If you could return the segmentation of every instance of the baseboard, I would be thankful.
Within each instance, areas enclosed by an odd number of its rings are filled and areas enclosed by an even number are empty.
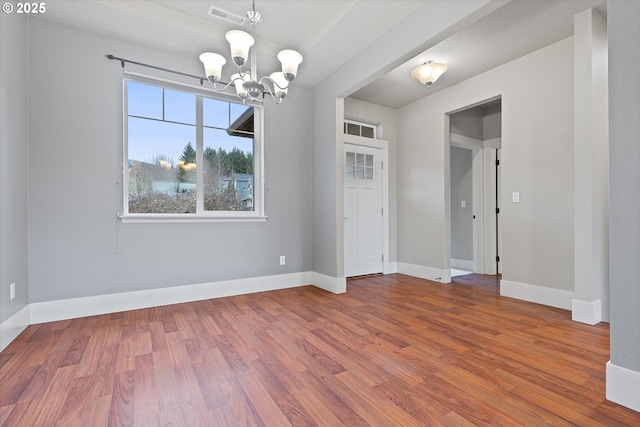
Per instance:
[[[307,272],[295,273],[233,280],[171,287],[104,295],[34,303],[30,303],[30,324],[36,324],[47,322],[137,309],[195,301],[244,294],[289,288],[312,284],[312,272]],[[315,285],[324,289],[323,286]]]
[[[0,351],[2,351],[23,331],[30,325],[30,306],[27,305],[0,324]]]
[[[451,274],[450,269],[444,270],[402,262],[397,262],[398,273],[404,274],[424,279],[445,283],[451,283]]]
[[[630,370],[613,364],[609,361],[606,365],[606,398],[611,401],[636,411],[640,412],[640,393],[637,392],[640,390],[640,372]]]
[[[346,278],[337,278],[329,276],[319,273],[315,272],[311,272],[311,283],[317,287],[336,294],[342,293],[346,292]]]
[[[590,302],[573,299],[572,302],[572,320],[591,325],[599,324],[602,320],[602,305],[600,300]]]
[[[467,260],[451,258],[450,261],[450,267],[469,271],[473,271],[473,260]]]
[[[574,297],[574,292],[540,286],[510,281],[504,279],[500,281],[500,295],[523,300],[563,309],[571,310],[572,306],[572,301]]]
[[[388,265],[388,267],[386,271],[384,271],[384,274],[391,274],[398,273],[398,263],[396,262],[389,262]]]

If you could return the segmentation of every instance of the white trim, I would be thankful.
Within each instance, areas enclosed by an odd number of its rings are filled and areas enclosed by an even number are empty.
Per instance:
[[[225,214],[216,216],[212,215],[184,214],[134,214],[120,215],[119,217],[122,223],[187,223],[191,222],[195,223],[200,222],[265,222],[268,218],[267,216],[251,215],[247,212],[247,215],[226,215],[226,211]]]
[[[404,274],[428,280],[444,283],[451,283],[451,270],[447,269],[445,270],[424,266],[401,262],[397,262],[397,269],[398,273]]]
[[[390,252],[390,220],[389,191],[389,149],[382,149],[382,175],[383,179],[382,186],[382,200],[383,216],[382,220],[383,260],[383,273],[388,275],[391,271],[389,266]]]
[[[343,145],[343,157],[345,144],[354,145],[377,149],[381,149],[382,161],[382,206],[383,210],[382,225],[382,239],[383,261],[383,274],[390,274],[397,271],[397,267],[391,270],[389,259],[390,259],[390,237],[389,239],[390,227],[389,220],[390,216],[389,195],[389,152],[388,141],[384,140],[361,137],[352,135],[344,134]],[[343,189],[345,184],[344,176],[345,172],[343,167],[342,175],[343,177]],[[343,246],[344,244],[344,234],[343,236]]]
[[[483,148],[483,142],[482,140],[454,133],[450,133],[450,141],[449,139],[450,146],[461,148],[474,150]]]
[[[637,392],[640,390],[640,372],[634,371],[615,365],[608,361],[606,365],[606,398],[611,401],[636,411],[640,412],[640,393]]]
[[[94,296],[42,302],[30,304],[31,316],[31,324],[35,324],[47,322],[144,308],[188,302],[201,300],[296,287],[311,284],[311,272],[296,273],[196,284]]]
[[[574,296],[573,292],[541,286],[516,282],[505,280],[500,280],[500,295],[503,296],[519,299],[530,302],[537,303],[562,309],[571,310],[572,302]]]
[[[220,92],[209,86],[199,85],[188,83],[185,79],[172,74],[173,79],[165,78],[156,75],[139,72],[124,68],[123,73],[126,78],[135,81],[145,82],[159,86],[159,84],[171,86],[175,89],[182,90],[186,88],[192,91],[208,96],[221,97],[223,100],[241,104],[241,100],[238,98],[232,85],[228,87],[229,92]],[[244,104],[255,107],[263,107],[263,102],[254,100],[247,99]],[[191,76],[186,78],[190,80],[194,80]],[[132,78],[127,77],[132,76]]]
[[[487,140],[484,140],[483,143],[484,148],[489,148],[500,149],[502,144],[501,140],[501,136],[496,138],[491,139]]]
[[[398,263],[396,262],[390,262],[389,261],[388,266],[389,271],[386,273],[384,274],[393,274],[398,273]]]
[[[346,292],[346,278],[337,278],[329,276],[316,272],[311,272],[311,281],[313,285],[321,289],[337,294]]]
[[[2,351],[28,327],[30,323],[30,309],[29,305],[27,305],[0,324],[0,351]]]
[[[472,213],[473,219],[472,232],[473,258],[470,263],[471,268],[462,268],[480,274],[485,274],[485,263],[484,240],[485,233],[484,224],[484,204],[485,197],[484,192],[485,188],[484,153],[484,149],[475,149],[470,151],[472,152]],[[452,263],[451,267],[456,267]]]
[[[497,251],[496,242],[496,208],[499,207],[496,203],[495,185],[497,179],[499,182],[499,176],[496,178],[496,167],[497,153],[496,149],[487,148],[483,150],[484,178],[483,176],[484,188],[484,196],[482,211],[483,215],[482,222],[482,226],[484,230],[483,249],[484,259],[483,270],[484,274],[493,275],[498,274],[496,260]]]
[[[467,260],[451,258],[450,261],[450,266],[453,268],[465,270],[470,271],[475,271],[473,267],[474,267],[474,261],[472,260]]]
[[[592,325],[599,324],[602,320],[602,305],[600,300],[591,302],[574,299],[572,301],[572,320],[575,321]]]
[[[344,134],[343,137],[343,143],[381,149],[388,150],[389,148],[387,140],[374,139],[352,135]]]

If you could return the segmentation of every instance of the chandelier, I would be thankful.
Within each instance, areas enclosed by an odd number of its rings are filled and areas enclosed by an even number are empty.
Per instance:
[[[259,102],[268,93],[277,104],[281,103],[288,91],[288,84],[296,77],[298,66],[303,60],[302,55],[296,51],[287,49],[279,52],[277,56],[282,66],[282,71],[275,72],[267,76],[257,79],[257,67],[256,50],[251,48],[255,42],[254,36],[257,25],[262,21],[262,15],[255,10],[255,0],[252,5],[252,10],[246,11],[245,16],[250,22],[252,35],[240,30],[231,30],[226,33],[225,38],[229,42],[232,61],[237,67],[237,72],[231,76],[231,81],[225,84],[221,81],[222,67],[226,63],[226,59],[218,53],[208,52],[203,53],[198,57],[204,66],[207,79],[212,83],[215,90],[219,92],[225,91],[232,83],[235,87],[237,95],[245,105],[248,99]],[[249,52],[251,52],[250,65],[250,70],[242,70],[248,61]]]

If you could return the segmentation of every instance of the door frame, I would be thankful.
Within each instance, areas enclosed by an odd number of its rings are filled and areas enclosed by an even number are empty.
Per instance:
[[[382,184],[382,207],[383,211],[382,220],[382,239],[383,261],[383,274],[395,273],[397,269],[393,268],[389,258],[390,247],[389,238],[389,218],[390,214],[389,205],[389,146],[388,141],[384,140],[367,138],[354,135],[343,134],[343,143],[342,156],[344,156],[345,149],[345,145],[363,146],[380,150],[382,158],[382,168],[381,172]],[[341,161],[343,178],[346,172],[344,165],[344,161]],[[343,218],[344,216],[344,205],[343,207]],[[343,248],[345,242],[343,237]]]
[[[472,151],[472,205],[474,218],[472,232],[473,249],[472,270],[475,273],[484,274],[484,261],[485,257],[484,248],[484,196],[485,190],[484,180],[483,141],[453,133],[449,133],[449,147],[455,147]],[[451,229],[449,229],[449,242],[451,242]],[[451,172],[451,168],[449,168],[449,175]]]
[[[495,173],[496,149],[501,148],[501,137],[485,141],[467,137],[449,132],[449,146],[472,150],[473,212],[475,218],[473,225],[473,273],[496,275],[496,235],[495,212],[496,207],[495,192],[496,178],[500,184],[500,175]],[[451,242],[451,231],[449,227],[449,232],[447,237],[450,248]],[[500,228],[498,226],[498,238],[501,243]]]

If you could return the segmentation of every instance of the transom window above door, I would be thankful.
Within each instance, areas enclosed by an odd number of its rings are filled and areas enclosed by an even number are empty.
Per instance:
[[[345,134],[359,136],[367,138],[376,139],[376,126],[370,124],[349,120],[344,120],[344,130],[343,128]]]

